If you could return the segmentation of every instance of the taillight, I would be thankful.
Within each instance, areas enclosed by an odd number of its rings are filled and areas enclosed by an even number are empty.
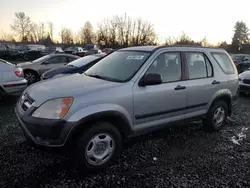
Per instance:
[[[23,72],[24,71],[16,71],[14,72],[17,77],[24,77]]]

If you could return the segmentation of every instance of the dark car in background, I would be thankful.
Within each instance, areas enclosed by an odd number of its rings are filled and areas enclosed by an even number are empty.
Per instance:
[[[102,51],[100,49],[94,48],[89,50],[84,54],[86,55],[90,55],[95,54],[102,53]]]
[[[43,45],[25,45],[21,44],[23,45],[19,45],[18,44],[17,49],[19,53],[18,53],[14,56],[12,57],[16,59],[28,61],[29,60],[34,60],[42,56],[41,53],[41,51],[45,49],[45,46]]]
[[[41,54],[42,56],[47,55],[53,53],[64,53],[63,49],[61,48],[63,47],[53,46],[48,46],[43,50],[42,49]]]
[[[65,53],[70,54],[72,54],[82,57],[86,55],[84,54],[88,51],[84,49],[85,48],[79,47],[75,46],[77,47],[69,47],[64,50]]]
[[[99,61],[107,55],[103,54],[93,54],[95,55],[91,55],[85,56],[69,63],[66,65],[62,67],[52,69],[47,71],[41,76],[41,80],[45,80],[58,76],[62,76],[70,74],[78,73],[82,73]]]
[[[81,57],[69,54],[64,54],[58,53],[56,54],[52,54],[44,56],[33,61],[22,63],[18,64],[17,66],[21,67],[23,69],[24,75],[24,76],[27,80],[29,85],[34,83],[40,80],[41,75],[48,70],[52,69],[53,68],[57,68],[69,63]]]
[[[247,70],[249,70],[250,66],[250,55],[248,54],[235,54],[231,55],[231,57],[235,64],[237,68],[239,73],[241,73]]]
[[[104,48],[103,47],[102,52],[108,54],[114,51],[114,49],[110,48]]]
[[[2,44],[0,44],[0,58],[5,59],[9,56],[9,54],[8,50],[6,46]]]

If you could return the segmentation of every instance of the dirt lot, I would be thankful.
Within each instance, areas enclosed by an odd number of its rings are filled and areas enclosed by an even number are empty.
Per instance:
[[[179,128],[163,131],[155,134],[142,137],[137,140],[126,149],[118,160],[116,164],[104,171],[97,174],[87,174],[79,169],[66,158],[54,153],[33,148],[27,145],[18,130],[13,108],[17,98],[7,98],[4,103],[0,103],[0,188],[25,187],[56,187],[60,188],[69,187],[133,187],[137,188],[142,187],[226,187],[250,187],[250,97],[240,98],[239,103],[235,108],[232,117],[228,120],[227,125],[222,131],[210,134],[204,132],[199,123],[194,123],[188,128]]]

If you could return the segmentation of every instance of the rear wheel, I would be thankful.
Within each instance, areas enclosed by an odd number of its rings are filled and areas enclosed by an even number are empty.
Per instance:
[[[220,130],[225,124],[225,122],[228,116],[228,108],[227,104],[223,101],[218,101],[213,104],[213,105],[210,109],[208,113],[208,114],[207,118],[203,120],[203,123],[204,127],[206,130],[211,132]]]
[[[121,135],[115,126],[107,122],[100,122],[94,124],[82,134],[78,140],[77,139],[76,154],[77,158],[81,165],[88,170],[93,171],[100,170],[105,168],[112,163],[113,163],[120,152],[122,147],[122,142]]]
[[[24,54],[23,57],[23,58],[25,61],[29,60],[29,58],[28,54]]]
[[[24,71],[24,78],[28,81],[28,85],[30,85],[40,80],[39,79],[39,78],[37,73],[33,71],[31,71],[27,70],[29,71]]]

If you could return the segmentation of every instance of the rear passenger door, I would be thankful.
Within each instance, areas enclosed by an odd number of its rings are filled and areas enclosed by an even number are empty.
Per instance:
[[[187,86],[185,81],[183,81],[183,77],[181,56],[181,52],[163,52],[155,58],[150,66],[141,77],[147,74],[152,73],[156,73],[161,75],[162,81],[163,83],[158,85],[144,86],[140,86],[136,82],[133,89],[134,97],[134,101],[135,127],[136,131],[140,131],[142,129],[153,127],[155,128],[164,124],[184,118],[185,114],[187,98],[186,87]]]
[[[218,88],[219,82],[216,82],[214,78],[214,74],[213,67],[210,60],[209,59],[204,52],[183,52],[183,55],[185,60],[187,79],[188,77],[187,84],[187,109],[186,118],[190,118],[195,116],[204,115],[206,112],[207,106],[210,101],[211,98]]]

